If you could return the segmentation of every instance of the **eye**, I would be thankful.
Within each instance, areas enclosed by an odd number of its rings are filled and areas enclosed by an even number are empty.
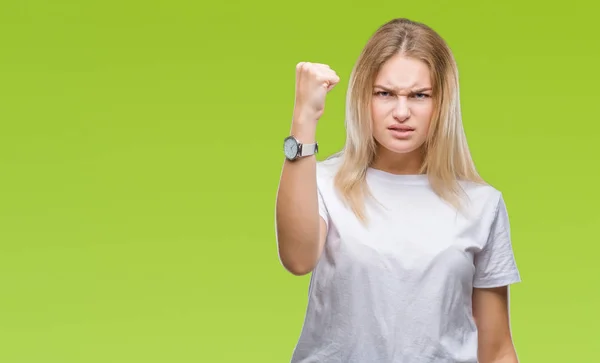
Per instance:
[[[386,97],[390,95],[390,93],[385,91],[379,91],[375,93],[377,96]]]
[[[414,94],[413,96],[418,99],[424,99],[430,97],[428,94],[422,93],[416,93],[418,94]]]

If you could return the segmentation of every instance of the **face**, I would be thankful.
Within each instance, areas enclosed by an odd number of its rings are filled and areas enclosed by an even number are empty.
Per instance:
[[[419,60],[401,55],[396,55],[387,61],[380,70],[375,81],[372,96],[372,107],[373,135],[378,145],[378,154],[389,158],[404,159],[412,157],[421,157],[421,149],[426,139],[433,112],[432,87],[429,68],[425,63]]]

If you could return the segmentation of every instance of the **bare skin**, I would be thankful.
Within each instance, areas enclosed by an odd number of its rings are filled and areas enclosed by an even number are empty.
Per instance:
[[[316,177],[316,157],[312,155],[294,161],[284,160],[276,201],[276,231],[279,255],[282,265],[290,272],[295,275],[304,275],[310,273],[314,268],[322,251],[326,240],[327,228],[324,220],[319,216]],[[309,144],[315,142],[317,124],[324,112],[326,95],[339,83],[339,77],[329,66],[322,64],[303,62],[296,66],[296,87],[294,111],[291,129],[291,134],[301,142]]]

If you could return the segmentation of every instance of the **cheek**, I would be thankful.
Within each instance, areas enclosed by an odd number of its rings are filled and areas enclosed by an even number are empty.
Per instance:
[[[419,107],[415,108],[415,112],[412,114],[417,117],[420,123],[428,129],[433,115],[433,107],[434,106],[425,104],[426,105],[419,105],[422,107]]]
[[[433,115],[433,104],[429,101],[430,102],[426,102],[418,103],[414,104],[412,108],[414,112],[418,113],[419,115],[424,117]]]
[[[389,110],[387,110],[387,108],[384,103],[378,102],[373,102],[371,106],[371,110],[372,120],[374,124],[380,123],[384,121],[386,117],[387,114],[389,114]]]

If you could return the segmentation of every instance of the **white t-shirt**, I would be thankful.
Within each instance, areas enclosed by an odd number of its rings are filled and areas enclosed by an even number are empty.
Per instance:
[[[319,212],[328,225],[328,234],[323,253],[311,275],[306,316],[291,362],[298,363],[477,363],[477,329],[472,314],[472,288],[511,285],[520,280],[511,245],[508,215],[501,193],[490,186],[462,183],[469,198],[466,205],[467,215],[462,214],[440,199],[431,189],[426,175],[395,175],[375,169],[368,169],[367,182],[373,195],[382,206],[370,200],[366,201],[370,224],[367,228],[361,224],[349,208],[345,207],[334,189],[333,178],[342,158],[335,157],[316,163],[319,197]]]

